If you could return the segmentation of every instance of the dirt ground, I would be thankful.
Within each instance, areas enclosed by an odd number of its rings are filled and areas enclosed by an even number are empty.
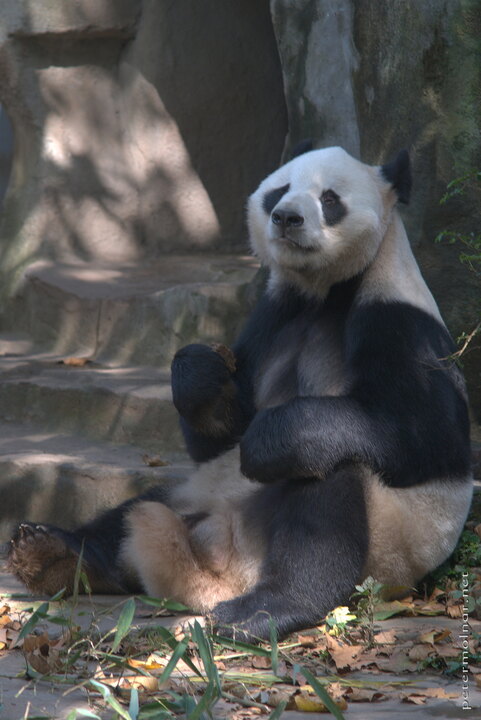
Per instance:
[[[209,680],[196,677],[187,664],[190,658],[209,675],[208,663],[189,633],[189,623],[196,621],[192,616],[158,615],[156,610],[138,599],[129,606],[127,598],[115,596],[80,596],[76,601],[50,602],[45,612],[44,598],[25,597],[23,588],[6,571],[2,561],[0,580],[0,717],[5,720],[68,719],[83,717],[148,719],[191,715],[188,704],[182,713],[181,703],[167,712],[154,704],[167,695],[192,698],[191,708],[209,691]],[[325,717],[326,709],[302,673],[306,669],[328,688],[342,718],[360,720],[402,720],[411,713],[414,719],[481,717],[481,670],[472,659],[463,681],[463,671],[446,674],[446,668],[459,657],[464,637],[470,644],[471,659],[479,651],[480,621],[473,620],[463,629],[463,617],[449,617],[444,614],[421,614],[436,611],[432,600],[424,603],[418,600],[414,610],[406,603],[404,614],[374,621],[374,643],[371,648],[358,628],[349,636],[326,633],[326,627],[304,632],[273,648],[264,645],[261,654],[214,645],[213,664],[223,692],[211,706],[212,718],[280,717],[292,720]],[[165,682],[161,681],[174,647],[184,641],[188,650]],[[132,610],[127,633],[115,649],[114,630],[120,626],[127,607]],[[84,655],[67,667],[61,664],[75,638]],[[23,639],[18,636],[36,608],[44,612]],[[106,700],[90,681],[92,677],[111,693]],[[139,689],[140,712],[132,700],[132,690],[135,685]],[[85,647],[91,642],[92,648],[86,660]],[[165,645],[167,634],[174,644],[170,648]],[[197,717],[210,717],[207,711]]]

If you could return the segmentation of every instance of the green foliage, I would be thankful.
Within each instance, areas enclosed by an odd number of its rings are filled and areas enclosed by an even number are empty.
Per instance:
[[[469,530],[465,530],[462,534],[453,555],[453,559],[456,565],[466,569],[472,567],[477,567],[481,566],[481,540],[477,534]]]
[[[361,585],[356,585],[356,591],[352,596],[356,603],[357,609],[357,614],[361,629],[363,630],[366,640],[369,646],[373,646],[375,633],[374,628],[376,606],[382,602],[382,592],[385,587],[370,576],[368,576]]]
[[[419,671],[431,670],[440,671],[447,675],[459,675],[465,667],[467,661],[469,665],[478,666],[481,662],[481,654],[468,651],[464,656],[462,651],[460,650],[459,655],[454,658],[446,659],[439,656],[431,656],[422,661],[419,662],[418,667]],[[473,633],[473,637],[477,634]]]
[[[429,587],[434,587],[434,585],[442,585],[443,581],[447,579],[454,580],[458,582],[464,572],[468,572],[468,579],[470,583],[474,577],[468,569],[481,566],[481,540],[476,534],[469,530],[464,530],[454,551],[450,558],[446,561],[436,570],[428,575],[425,581]]]
[[[129,598],[123,607],[117,623],[116,631],[114,640],[112,644],[112,652],[116,652],[118,649],[123,638],[129,633],[135,613],[136,607],[134,598]]]
[[[243,698],[229,693],[233,683],[262,688],[290,682],[297,684],[296,677],[303,674],[334,717],[344,720],[340,711],[315,676],[301,665],[296,665],[293,677],[280,675],[280,658],[291,645],[278,642],[275,625],[271,621],[271,642],[263,647],[212,635],[196,621],[185,629],[182,637],[178,639],[166,628],[160,625],[148,629],[149,633],[155,632],[154,665],[149,665],[149,661],[136,661],[132,667],[131,660],[146,654],[150,657],[150,639],[147,631],[140,631],[133,625],[136,611],[136,598],[129,598],[119,604],[120,612],[116,626],[102,635],[98,631],[98,617],[92,618],[91,626],[82,632],[76,625],[69,601],[62,606],[66,616],[62,622],[68,626],[68,637],[73,640],[63,651],[59,673],[43,675],[27,663],[26,676],[37,681],[45,680],[70,685],[83,685],[96,701],[100,698],[117,720],[173,720],[179,716],[189,720],[212,720],[216,704],[221,700],[250,707],[257,706],[265,712],[267,708],[250,697]],[[251,658],[255,656],[269,658],[272,670],[245,670],[235,668],[220,672],[216,663],[215,650],[218,646],[231,649],[231,658]],[[22,629],[21,639],[32,633],[42,621],[60,620],[57,606],[53,612],[51,602],[60,599],[62,593],[49,600],[27,610],[32,613]],[[147,698],[132,684],[128,685],[133,669],[136,675],[154,682],[156,696]],[[94,710],[76,707],[69,712],[67,720],[84,718],[101,719]],[[267,720],[278,720],[283,714],[287,703],[282,701],[270,713]],[[167,605],[163,601],[142,597],[143,601],[162,609]]]
[[[437,235],[434,242],[461,245],[463,249],[459,256],[460,262],[467,266],[472,273],[481,278],[481,232],[477,230],[466,233],[448,230],[444,230]],[[440,200],[440,204],[444,204],[454,197],[459,196],[481,184],[481,170],[473,170],[447,184],[447,191]],[[464,332],[456,339],[461,348],[456,354],[458,360],[477,334],[481,333],[481,321],[474,328],[468,332]]]

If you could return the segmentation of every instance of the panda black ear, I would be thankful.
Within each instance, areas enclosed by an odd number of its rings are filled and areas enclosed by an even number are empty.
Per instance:
[[[291,153],[291,160],[309,151],[313,150],[313,143],[311,139],[304,139],[295,145]]]
[[[410,166],[410,161],[408,151],[404,149],[400,151],[395,159],[381,167],[381,172],[384,178],[390,183],[397,194],[399,201],[406,204],[409,202],[412,180]]]

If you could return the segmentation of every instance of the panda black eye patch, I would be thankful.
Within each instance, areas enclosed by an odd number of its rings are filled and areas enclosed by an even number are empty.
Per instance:
[[[265,212],[269,215],[280,200],[290,189],[290,184],[286,184],[286,185],[275,189],[268,192],[264,195],[263,199],[262,206]]]
[[[340,222],[344,218],[347,213],[347,210],[340,198],[333,190],[330,189],[323,192],[320,198],[325,222],[327,226],[333,226]]]

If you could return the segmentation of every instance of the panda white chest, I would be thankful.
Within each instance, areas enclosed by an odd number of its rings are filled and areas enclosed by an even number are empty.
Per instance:
[[[262,364],[258,374],[255,389],[256,405],[259,409],[279,405],[299,396],[320,396],[327,395],[334,396],[342,393],[346,384],[343,358],[342,329],[330,319],[313,323],[300,320],[292,321],[279,333],[268,356]]]

